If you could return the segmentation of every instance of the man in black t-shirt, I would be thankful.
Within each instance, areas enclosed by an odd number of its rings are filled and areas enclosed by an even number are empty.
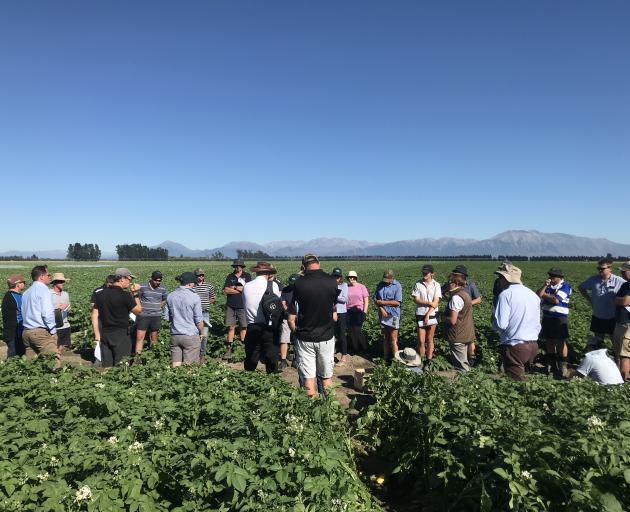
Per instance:
[[[245,340],[247,325],[247,316],[244,307],[242,295],[244,284],[252,280],[250,274],[244,271],[245,266],[245,262],[239,259],[235,259],[232,264],[234,270],[226,278],[223,291],[227,297],[226,302],[226,309],[225,324],[228,328],[225,359],[230,359],[232,354],[232,345],[235,334],[235,327],[238,319],[241,343]]]
[[[127,268],[120,268],[116,270],[113,284],[96,294],[91,318],[96,340],[100,344],[102,367],[110,367],[116,365],[124,358],[131,356],[131,339],[129,335],[129,313],[140,314],[142,309],[138,291],[141,286],[131,283],[134,277]],[[124,291],[131,286],[131,294]]]
[[[621,275],[625,281],[617,292],[615,301],[616,315],[615,319],[616,323],[613,338],[613,347],[616,359],[622,376],[626,382],[630,380],[630,261],[623,263],[620,269]]]
[[[336,315],[336,304],[338,291],[336,279],[332,276],[321,271],[317,256],[309,253],[304,256],[302,263],[305,269],[304,276],[295,282],[293,296],[288,312],[288,322],[291,329],[295,334],[295,349],[298,355],[298,371],[309,396],[314,396],[316,392],[316,378],[321,377],[324,387],[329,387],[332,383],[335,349],[335,340],[334,335]]]

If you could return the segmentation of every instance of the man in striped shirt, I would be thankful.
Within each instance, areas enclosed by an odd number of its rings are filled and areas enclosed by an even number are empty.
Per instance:
[[[568,350],[567,341],[569,337],[568,326],[569,303],[573,288],[564,280],[564,274],[560,268],[551,268],[548,272],[549,277],[537,292],[541,299],[542,319],[542,328],[540,337],[545,340],[548,374],[552,374],[557,378],[568,377],[567,364]]]
[[[142,312],[138,317],[136,323],[136,338],[135,351],[136,355],[141,353],[143,349],[144,341],[147,331],[149,332],[150,342],[150,347],[153,347],[157,342],[158,334],[161,324],[162,309],[166,303],[167,295],[167,290],[162,284],[163,277],[161,272],[156,270],[151,275],[150,279],[144,284],[140,288],[138,292],[142,307]]]
[[[205,282],[205,272],[202,268],[197,268],[194,273],[197,278],[197,282],[193,289],[199,296],[201,302],[204,327],[203,334],[201,340],[200,355],[200,359],[202,361],[206,350],[208,333],[211,325],[210,320],[210,305],[216,301],[216,292],[214,286],[209,282]]]

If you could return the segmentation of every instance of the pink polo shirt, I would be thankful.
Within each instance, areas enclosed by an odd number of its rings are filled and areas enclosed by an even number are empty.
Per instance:
[[[357,283],[352,286],[348,286],[348,299],[346,304],[348,309],[353,308],[359,308],[363,311],[364,298],[368,298],[368,290],[362,283]]]

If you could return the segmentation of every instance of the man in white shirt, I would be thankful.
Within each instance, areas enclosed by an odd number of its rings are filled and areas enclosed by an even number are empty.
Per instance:
[[[259,361],[264,362],[268,374],[276,371],[279,359],[279,347],[278,330],[268,324],[260,304],[262,298],[270,285],[274,294],[280,297],[280,290],[273,278],[277,272],[276,267],[265,261],[260,261],[251,270],[256,273],[256,278],[244,284],[242,295],[247,318],[247,330],[244,342],[246,355],[244,362],[244,370],[253,371],[257,368]]]
[[[577,376],[582,377],[587,377],[602,385],[623,384],[623,379],[619,369],[613,360],[607,354],[607,350],[604,346],[603,339],[594,335],[588,341],[585,350],[586,354],[583,360],[575,371]]]

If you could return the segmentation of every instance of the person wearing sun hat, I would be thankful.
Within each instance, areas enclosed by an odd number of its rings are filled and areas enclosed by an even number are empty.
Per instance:
[[[525,380],[525,366],[533,363],[538,351],[537,341],[541,329],[540,316],[540,298],[531,290],[523,285],[521,281],[521,269],[512,265],[507,265],[502,269],[495,271],[499,279],[498,285],[500,292],[497,297],[495,306],[492,316],[492,328],[499,333],[501,348],[501,356],[504,370],[508,377],[520,381]]]
[[[4,296],[2,302],[2,317],[3,325],[2,338],[7,345],[7,358],[25,355],[24,345],[22,339],[23,324],[21,307],[22,303],[22,292],[25,287],[25,279],[23,275],[19,274],[12,274],[7,279],[7,285],[9,289]]]
[[[52,301],[55,309],[55,315],[57,326],[57,344],[61,354],[67,349],[71,348],[71,326],[68,319],[68,316],[71,309],[69,293],[64,290],[65,284],[68,280],[65,277],[63,273],[54,273],[51,280],[52,287],[51,292]]]
[[[567,365],[569,332],[568,327],[569,303],[572,292],[571,286],[564,279],[564,273],[560,268],[554,267],[547,272],[548,278],[542,286],[536,292],[541,299],[542,315],[542,326],[540,337],[545,340],[547,364],[547,374],[552,374],[557,378],[568,377]]]

